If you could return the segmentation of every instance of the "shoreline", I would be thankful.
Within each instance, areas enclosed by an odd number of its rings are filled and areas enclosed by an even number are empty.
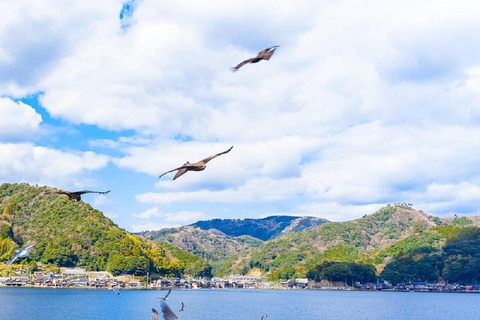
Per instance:
[[[467,290],[463,291],[436,291],[414,290],[367,290],[349,289],[327,288],[194,288],[171,288],[167,287],[161,288],[149,288],[143,287],[139,288],[131,287],[126,288],[121,288],[121,291],[162,291],[170,289],[175,290],[250,290],[252,291],[259,290],[278,291],[276,290],[297,291],[301,291],[305,290],[310,291],[330,291],[369,292],[392,292],[415,293],[455,293],[478,294],[480,291],[471,291]],[[60,286],[48,286],[26,285],[18,286],[0,285],[0,288],[13,288],[48,289],[57,289],[61,290],[63,289],[86,290],[100,290],[107,291],[111,288],[105,287],[86,287],[72,286],[68,287]]]

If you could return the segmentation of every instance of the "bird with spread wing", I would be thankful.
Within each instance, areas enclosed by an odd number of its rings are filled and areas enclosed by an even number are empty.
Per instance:
[[[236,72],[240,68],[246,64],[251,63],[257,63],[262,60],[269,60],[274,53],[277,48],[281,46],[277,45],[265,49],[259,52],[257,56],[243,61],[236,66],[231,68],[232,72]]]
[[[109,287],[109,290],[112,290],[115,294],[120,295],[120,292],[117,285],[113,285],[110,289]]]
[[[37,245],[39,243],[35,243],[30,245],[29,245],[19,250],[17,250],[16,249],[15,254],[12,258],[6,265],[2,270],[6,269],[9,266],[15,261],[20,258],[24,258],[25,257],[29,254],[33,247]]]
[[[89,190],[73,191],[75,192],[61,190],[56,192],[58,194],[62,194],[67,195],[70,200],[75,202],[76,201],[81,201],[81,195],[85,194],[90,193],[107,194],[111,192],[111,190],[105,191],[93,191]]]
[[[170,287],[169,289],[165,296],[161,298],[158,299],[164,300],[165,300],[165,301],[169,299],[169,296],[172,290]]]
[[[199,161],[200,162],[192,163],[188,162],[188,161],[183,165],[177,168],[168,171],[159,176],[159,178],[171,172],[176,171],[178,171],[177,172],[173,178],[173,180],[175,180],[184,174],[188,171],[201,171],[205,170],[206,166],[207,163],[213,159],[221,155],[228,153],[234,147],[232,146],[228,150],[216,154]]]

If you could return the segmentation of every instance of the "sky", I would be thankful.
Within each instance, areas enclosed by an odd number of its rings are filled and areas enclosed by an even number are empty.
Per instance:
[[[337,222],[359,218],[389,204],[401,202],[413,203],[413,207],[435,216],[480,215],[480,5],[479,1],[397,1],[315,0],[213,1],[109,0],[99,1],[20,0],[0,2],[0,39],[0,183],[28,183],[68,190],[113,190],[107,195],[86,194],[82,199],[101,211],[121,227],[134,232],[178,226],[213,218],[258,218],[273,215],[317,216]],[[209,162],[204,172],[190,172],[172,182],[174,173],[158,178],[163,172],[225,150],[234,145],[232,151]],[[234,74],[228,69],[272,45],[281,45],[270,60],[247,65]]]

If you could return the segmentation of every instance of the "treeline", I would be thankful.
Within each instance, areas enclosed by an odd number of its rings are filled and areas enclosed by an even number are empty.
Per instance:
[[[361,264],[352,262],[326,262],[317,266],[306,274],[308,278],[315,281],[327,280],[332,281],[345,281],[348,283],[359,282],[363,283],[376,281],[376,276],[375,267],[372,265]]]
[[[355,281],[366,282],[373,282],[379,279],[387,281],[393,284],[416,282],[436,282],[440,281],[463,284],[473,284],[480,283],[480,228],[475,226],[468,227],[452,226],[442,226],[428,232],[409,237],[386,250],[387,253],[392,253],[390,262],[388,262],[381,272],[377,273],[374,264],[360,264],[352,262],[325,262],[318,265],[307,273],[307,277],[316,281],[326,280],[351,282]],[[441,246],[437,247],[439,242],[444,242]]]
[[[159,275],[181,276],[185,274],[193,276],[210,275],[211,267],[205,260],[167,244],[155,244],[132,234],[120,228],[100,212],[84,202],[71,202],[67,197],[55,193],[53,189],[45,187],[34,187],[27,184],[1,184],[0,189],[0,261],[8,261],[16,250],[28,243],[37,242],[39,243],[24,262],[38,262],[54,267],[83,267],[89,270],[106,270],[115,275],[126,274],[144,275],[148,272]]]
[[[480,283],[480,228],[476,227],[469,227],[447,226],[435,228],[439,235],[446,238],[445,243],[442,247],[438,248],[428,244],[403,250],[393,257],[393,260],[387,264],[379,276],[383,279],[387,280],[394,284],[401,283],[407,283],[411,281],[418,282],[433,282],[441,280],[452,283],[469,284]]]

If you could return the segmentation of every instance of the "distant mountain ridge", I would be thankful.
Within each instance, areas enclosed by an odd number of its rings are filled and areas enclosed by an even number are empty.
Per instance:
[[[269,216],[269,217],[257,219],[248,218],[244,219],[216,219],[199,221],[190,225],[208,231],[213,231],[217,230],[226,235],[232,237],[245,236],[245,235],[254,237],[264,241],[269,240],[283,234],[302,231],[321,225],[329,220],[313,217],[278,216]]]
[[[176,228],[168,228],[155,231],[147,231],[135,233],[140,236],[158,243],[169,243],[209,261],[214,262],[236,255],[241,252],[245,252],[262,244],[265,240],[269,240],[282,235],[305,230],[309,230],[329,221],[328,220],[314,217],[271,216],[266,218],[256,219],[216,219],[203,221],[199,221],[193,224]]]

